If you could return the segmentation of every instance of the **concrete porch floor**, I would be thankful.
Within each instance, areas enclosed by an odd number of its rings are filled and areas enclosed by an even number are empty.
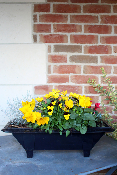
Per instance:
[[[91,153],[90,157],[83,157],[83,153],[82,150],[64,151],[34,151],[33,158],[28,158],[26,157],[26,153],[24,149],[12,135],[7,135],[9,136],[0,136],[0,175],[83,175],[90,174],[96,172],[95,174],[100,173],[98,171],[109,168],[115,166],[117,166],[117,142],[113,139],[106,136],[103,136],[100,140],[94,147],[91,152]]]

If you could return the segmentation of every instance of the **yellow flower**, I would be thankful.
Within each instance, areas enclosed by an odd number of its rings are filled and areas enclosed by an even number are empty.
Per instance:
[[[65,96],[67,94],[67,90],[62,92],[61,93]]]
[[[53,112],[54,111],[50,111],[47,113],[51,116]]]
[[[69,97],[73,97],[73,93],[71,92],[70,91]]]
[[[68,115],[64,115],[65,119],[68,120],[70,115],[71,114],[66,114]]]
[[[47,106],[48,110],[52,110],[53,111],[54,106],[48,106],[48,108]]]
[[[40,97],[36,98],[35,99],[39,102],[43,101],[43,97],[39,98]]]
[[[61,104],[60,102],[59,107],[62,108],[62,103]]]
[[[27,111],[29,112],[26,112],[24,116],[22,118],[27,120],[27,122],[30,122],[35,123],[37,117],[36,113],[38,112]]]
[[[37,123],[40,127],[40,125],[48,124],[49,120],[49,117],[41,117],[37,119]]]
[[[62,96],[62,100],[65,100],[63,101],[68,100],[68,97],[64,96]]]
[[[28,101],[24,102],[22,100],[22,106],[28,105],[30,103]]]
[[[28,104],[29,105],[26,105],[21,108],[18,109],[24,114],[28,112],[33,112],[31,111],[35,109],[32,107]]]
[[[73,102],[70,98],[70,100],[66,100],[65,103],[66,107],[70,108],[69,109],[73,107]]]
[[[66,107],[62,109],[66,112],[70,112],[69,111]]]
[[[47,99],[51,96],[48,94],[47,94],[43,97],[47,97],[45,98]]]
[[[79,98],[79,94],[73,93],[71,91],[69,97],[77,98],[78,99]]]
[[[22,100],[22,106],[25,107],[23,106],[30,105],[33,109],[35,106],[35,100],[33,98],[31,102],[25,101],[27,102],[23,102]]]
[[[56,101],[52,102],[53,105],[57,104],[56,103]]]
[[[55,93],[59,93],[61,91],[57,89],[58,90],[53,89],[52,91]]]
[[[91,100],[91,98],[90,97],[86,97],[85,95],[83,96],[79,96],[79,106],[86,108],[90,107],[92,103]]]

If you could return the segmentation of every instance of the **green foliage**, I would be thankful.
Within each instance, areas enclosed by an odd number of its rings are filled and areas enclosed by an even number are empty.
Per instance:
[[[114,107],[113,111],[117,111],[117,89],[116,91],[113,85],[112,86],[112,81],[110,81],[110,78],[108,78],[106,73],[103,67],[101,69],[102,71],[103,83],[107,85],[107,87],[105,90],[104,86],[100,85],[101,84],[96,84],[96,83],[95,79],[90,80],[90,78],[87,83],[89,83],[94,88],[96,92],[100,94],[100,96],[104,96],[105,97],[104,100],[101,101],[102,107],[101,107],[103,110],[103,120],[107,121],[115,130],[112,134],[111,132],[111,136],[116,140],[117,140],[117,122],[114,123],[112,122],[113,120],[111,116],[110,114],[109,116],[109,112],[106,109],[105,105],[103,101],[106,100],[108,100],[109,104],[110,105]]]
[[[40,98],[35,98],[37,102],[36,103],[34,99],[33,98],[31,102],[22,102],[23,107],[19,109],[24,113],[23,119],[25,119],[29,125],[29,127],[33,127],[34,129],[39,128],[42,130],[44,130],[50,134],[55,130],[56,132],[56,130],[60,132],[60,136],[64,132],[66,133],[66,137],[69,135],[71,130],[74,129],[81,132],[81,134],[85,134],[87,132],[87,128],[90,127],[96,127],[96,122],[99,121],[100,116],[98,112],[94,109],[91,108],[92,100],[91,98],[74,93],[71,92],[68,96],[67,91],[59,93],[61,92],[58,90],[54,90],[53,88],[53,91],[48,94],[47,93],[44,97],[46,98],[44,101],[43,97]]]

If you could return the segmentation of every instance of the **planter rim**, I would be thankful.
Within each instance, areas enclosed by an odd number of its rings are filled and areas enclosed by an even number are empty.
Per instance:
[[[14,127],[14,128],[9,127],[9,122],[1,131],[9,133],[46,133],[45,131],[41,131],[41,130],[37,128],[38,129],[28,128],[24,128],[26,127],[22,128],[18,128]],[[96,133],[101,132],[113,132],[114,130],[111,126],[104,121],[103,121],[105,125],[104,127],[92,127],[88,128],[86,133],[93,133],[98,132]],[[80,133],[80,131],[77,131],[72,129],[71,131],[73,131],[70,133]],[[57,130],[54,131],[54,129],[52,133],[55,133],[56,134],[60,132]],[[64,134],[66,130],[62,132],[64,133],[62,134]]]

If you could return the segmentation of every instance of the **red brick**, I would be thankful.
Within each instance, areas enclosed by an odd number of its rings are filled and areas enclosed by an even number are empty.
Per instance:
[[[82,94],[82,86],[66,85],[59,85],[54,87],[56,88],[54,89],[59,89],[62,93],[62,91],[66,91],[66,89],[68,94],[71,92],[79,94]]]
[[[116,13],[117,13],[117,5],[114,5],[113,8],[113,12]],[[117,4],[117,1],[116,2]]]
[[[67,15],[55,14],[41,14],[43,15],[39,15],[39,21],[42,22],[51,23],[49,22],[55,23],[53,22],[62,23],[67,23],[68,19],[68,16]]]
[[[106,111],[107,109],[108,113],[112,114],[113,107],[111,106],[106,106]],[[103,109],[99,108],[97,110],[99,113],[100,111],[102,115],[104,113]]]
[[[112,3],[116,4],[117,2],[117,0],[101,0],[101,3],[107,3],[112,4],[110,3],[114,4]]]
[[[67,43],[68,41],[68,36],[66,35],[53,34],[47,35],[42,35],[41,33],[40,38],[40,42],[47,43]]]
[[[81,53],[82,51],[82,46],[78,45],[55,45],[54,48],[54,52],[67,52],[76,53],[74,52]]]
[[[73,63],[98,63],[98,57],[97,56],[85,55],[73,55],[69,57],[69,61]]]
[[[117,34],[117,26],[114,26],[114,33]]]
[[[98,17],[99,16],[85,15],[71,15],[70,18],[70,22],[73,23],[98,23],[99,22]]]
[[[113,47],[114,53],[117,53],[117,46],[115,46]]]
[[[72,3],[98,3],[100,1],[98,0],[71,0]]]
[[[51,65],[48,65],[48,74],[51,74]]]
[[[53,69],[53,73],[64,74],[81,74],[81,66],[77,65],[61,65],[57,66],[54,66]]]
[[[84,93],[87,94],[97,94],[97,93],[93,87],[91,86],[85,86],[84,89]]]
[[[112,115],[112,118],[117,120],[117,116],[116,115]],[[113,112],[116,113],[117,113],[117,111]],[[112,173],[112,175],[113,175],[113,174]]]
[[[34,4],[34,12],[50,12],[50,4]]]
[[[111,100],[105,100],[106,98],[106,96],[101,96],[101,102],[102,100],[105,105],[109,104],[109,101]]]
[[[99,102],[99,96],[93,96],[95,95],[91,96],[93,95],[88,95],[88,98],[89,96],[92,100],[92,105],[96,105],[94,104]],[[94,108],[92,107],[91,107],[92,109]],[[90,92],[89,94],[91,94]],[[85,87],[86,87],[86,86],[85,85]],[[87,96],[87,95],[86,94],[86,96]]]
[[[48,83],[65,83],[69,82],[69,75],[48,75]]]
[[[99,102],[99,96],[90,96],[88,94],[88,98],[89,97],[92,99],[92,105],[96,105],[94,104]],[[92,107],[91,107],[92,109],[94,108]]]
[[[70,42],[73,43],[87,44],[94,44],[98,43],[98,36],[94,35],[71,35],[70,38]]]
[[[33,21],[34,23],[37,22],[37,15],[33,15]]]
[[[112,53],[112,49],[111,46],[107,45],[98,45],[94,46],[85,46],[84,49],[84,53],[87,54],[111,54]]]
[[[53,7],[53,12],[56,13],[81,13],[81,6],[80,5],[66,4],[54,4]]]
[[[47,0],[47,2],[68,2],[68,0]]]
[[[54,32],[58,32],[67,33],[77,32],[81,32],[82,30],[82,26],[81,25],[71,24],[54,24],[53,26]]]
[[[48,55],[48,62],[53,63],[67,63],[67,55]]]
[[[83,12],[86,13],[110,13],[111,11],[111,6],[109,5],[93,5],[89,4],[91,5],[84,5],[83,8]]]
[[[108,79],[109,77],[111,82],[112,80],[112,84],[117,84],[117,76],[107,76]],[[102,83],[103,79],[101,76],[101,81]]]
[[[98,77],[97,76],[89,75],[71,75],[70,79],[71,77],[71,82],[77,84],[87,84],[87,81],[90,79],[88,78],[92,79],[95,79],[97,82],[98,84]]]
[[[110,16],[106,15],[102,15],[101,18],[101,23],[104,24],[117,24],[117,15],[112,15]]]
[[[96,74],[94,73],[98,74],[102,74],[102,72],[100,68],[103,67],[101,66],[95,66],[85,65],[83,69],[83,73],[86,74]],[[103,66],[104,67],[104,68],[106,72],[107,73],[111,73],[111,66]]]
[[[51,85],[38,85],[40,86],[35,86],[34,89],[34,94],[39,95],[43,95],[49,93],[51,90],[52,92],[53,86]]]
[[[51,31],[51,24],[34,24],[34,32],[39,33],[50,33]]]
[[[102,44],[117,44],[117,36],[104,36],[106,37],[101,37],[100,39]]]
[[[48,45],[48,53],[51,53],[51,45]]]
[[[114,72],[112,73],[117,74],[117,66],[114,66]]]
[[[101,58],[101,63],[110,64],[117,64],[117,56],[110,55],[108,56],[103,56],[99,57]]]
[[[84,28],[84,33],[92,33],[105,34],[110,34],[112,31],[112,26],[104,25],[85,25]]]

